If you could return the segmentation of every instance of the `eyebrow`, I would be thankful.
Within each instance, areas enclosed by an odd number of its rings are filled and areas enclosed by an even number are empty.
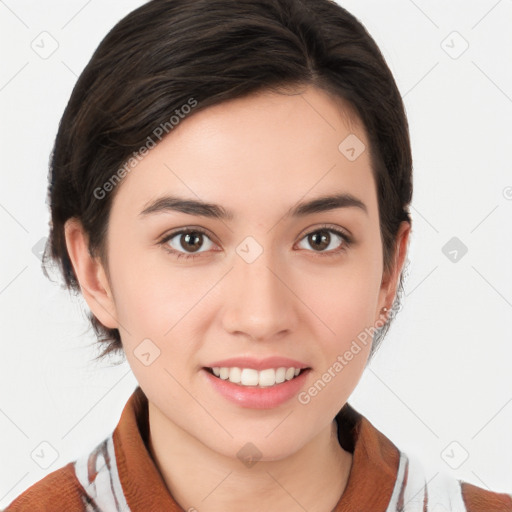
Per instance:
[[[234,219],[234,213],[219,205],[198,200],[184,198],[177,196],[167,195],[156,199],[147,204],[139,215],[143,217],[157,213],[164,213],[174,211],[197,216],[229,221]],[[349,193],[340,193],[338,194],[322,196],[306,202],[300,202],[286,213],[285,217],[303,217],[313,214],[343,208],[354,207],[359,209],[368,214],[367,207],[361,200]]]

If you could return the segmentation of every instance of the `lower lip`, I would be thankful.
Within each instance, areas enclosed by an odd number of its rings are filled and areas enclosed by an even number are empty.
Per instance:
[[[218,378],[205,369],[201,369],[210,382],[214,389],[230,401],[242,407],[257,409],[268,409],[276,407],[284,403],[294,397],[303,386],[309,369],[304,371],[296,377],[288,381],[269,387],[251,387],[235,384],[229,381]]]

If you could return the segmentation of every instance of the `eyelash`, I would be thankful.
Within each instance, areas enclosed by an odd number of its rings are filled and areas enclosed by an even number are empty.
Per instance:
[[[339,249],[320,252],[316,251],[312,251],[317,257],[332,257],[346,251],[350,247],[353,242],[352,238],[348,234],[328,225],[324,225],[306,233],[301,237],[300,241],[312,234],[323,231],[327,231],[333,233],[341,238],[344,241]],[[168,234],[158,243],[163,246],[166,251],[177,258],[193,259],[201,256],[205,252],[191,253],[184,253],[170,248],[167,242],[178,235],[194,233],[201,233],[211,239],[203,228],[187,228]]]

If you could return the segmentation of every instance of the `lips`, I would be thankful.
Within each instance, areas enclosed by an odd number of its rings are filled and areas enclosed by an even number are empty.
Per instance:
[[[256,382],[255,378],[250,385],[244,385],[240,383],[233,383],[228,379],[224,380],[214,374],[212,368],[204,367],[201,373],[212,390],[231,402],[240,407],[255,409],[269,409],[281,406],[290,400],[300,392],[305,386],[310,372],[310,368],[303,368],[299,370],[299,374],[295,377],[295,370],[293,377],[289,380],[271,385],[260,386],[258,381],[258,385],[254,385]],[[245,368],[244,371],[255,372],[258,376],[268,371],[275,372],[270,368],[265,368],[260,371],[250,368]],[[235,368],[239,369],[239,367],[229,367],[230,372]],[[227,361],[222,361],[223,364],[227,364]],[[269,364],[267,361],[264,366]],[[265,382],[269,384],[270,380]]]

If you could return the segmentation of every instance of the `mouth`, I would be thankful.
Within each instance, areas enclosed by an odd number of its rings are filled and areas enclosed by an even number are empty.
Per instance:
[[[271,388],[295,379],[304,373],[309,371],[310,368],[285,367],[269,368],[261,370],[257,370],[252,368],[230,367],[204,367],[203,369],[219,380],[228,381],[241,387],[258,388]]]

